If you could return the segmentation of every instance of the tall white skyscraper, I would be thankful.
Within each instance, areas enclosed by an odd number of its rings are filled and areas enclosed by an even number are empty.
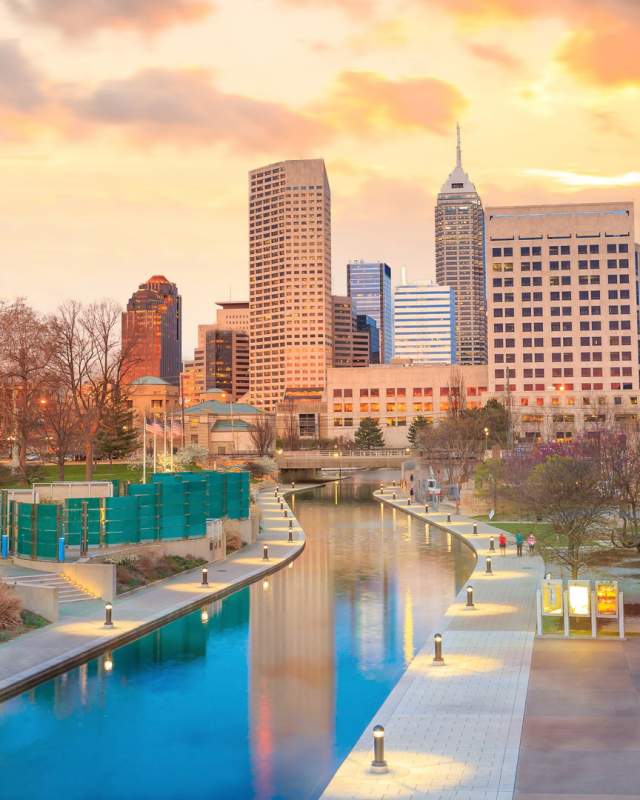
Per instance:
[[[484,240],[484,214],[481,200],[474,185],[462,167],[460,136],[460,130],[458,125],[456,166],[443,185],[438,196],[435,211],[436,283],[453,288],[456,295],[456,321],[457,361],[462,364],[487,364],[487,343]]]
[[[456,363],[455,293],[453,288],[422,282],[397,285],[394,295],[394,357],[411,358],[414,363],[435,364],[447,364]]]

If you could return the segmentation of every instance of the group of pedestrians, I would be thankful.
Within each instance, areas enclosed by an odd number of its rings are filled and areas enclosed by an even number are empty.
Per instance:
[[[515,539],[517,556],[521,557],[523,554],[523,548],[525,541],[523,536],[519,531],[515,535]],[[534,535],[530,534],[527,539],[527,542],[529,555],[533,555],[535,551],[536,539]],[[505,534],[501,533],[499,536],[499,548],[502,555],[506,555],[507,539]]]

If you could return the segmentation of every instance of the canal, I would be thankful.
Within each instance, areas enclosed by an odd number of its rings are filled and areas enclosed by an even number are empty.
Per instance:
[[[188,797],[238,799],[247,798],[301,800],[318,796],[469,575],[475,563],[469,549],[454,538],[380,505],[371,495],[385,473],[372,472],[295,496],[295,510],[307,536],[307,547],[291,567],[187,616],[113,652],[111,670],[103,657],[89,662],[0,705],[0,799],[9,800],[52,798],[106,800],[176,800]]]

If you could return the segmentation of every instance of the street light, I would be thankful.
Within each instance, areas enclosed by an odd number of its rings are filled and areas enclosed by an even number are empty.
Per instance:
[[[489,429],[488,427],[484,427],[485,441],[485,451],[488,450],[488,445]]]

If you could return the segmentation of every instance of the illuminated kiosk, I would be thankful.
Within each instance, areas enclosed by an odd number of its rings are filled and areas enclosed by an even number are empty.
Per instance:
[[[619,591],[617,581],[596,580],[592,591],[590,580],[567,580],[567,589],[563,589],[563,580],[546,578],[540,582],[540,587],[537,591],[537,637],[553,636],[557,634],[543,634],[543,617],[563,618],[563,637],[567,638],[571,636],[570,618],[591,618],[591,638],[597,638],[597,619],[618,619],[618,637],[624,640],[624,595]]]

